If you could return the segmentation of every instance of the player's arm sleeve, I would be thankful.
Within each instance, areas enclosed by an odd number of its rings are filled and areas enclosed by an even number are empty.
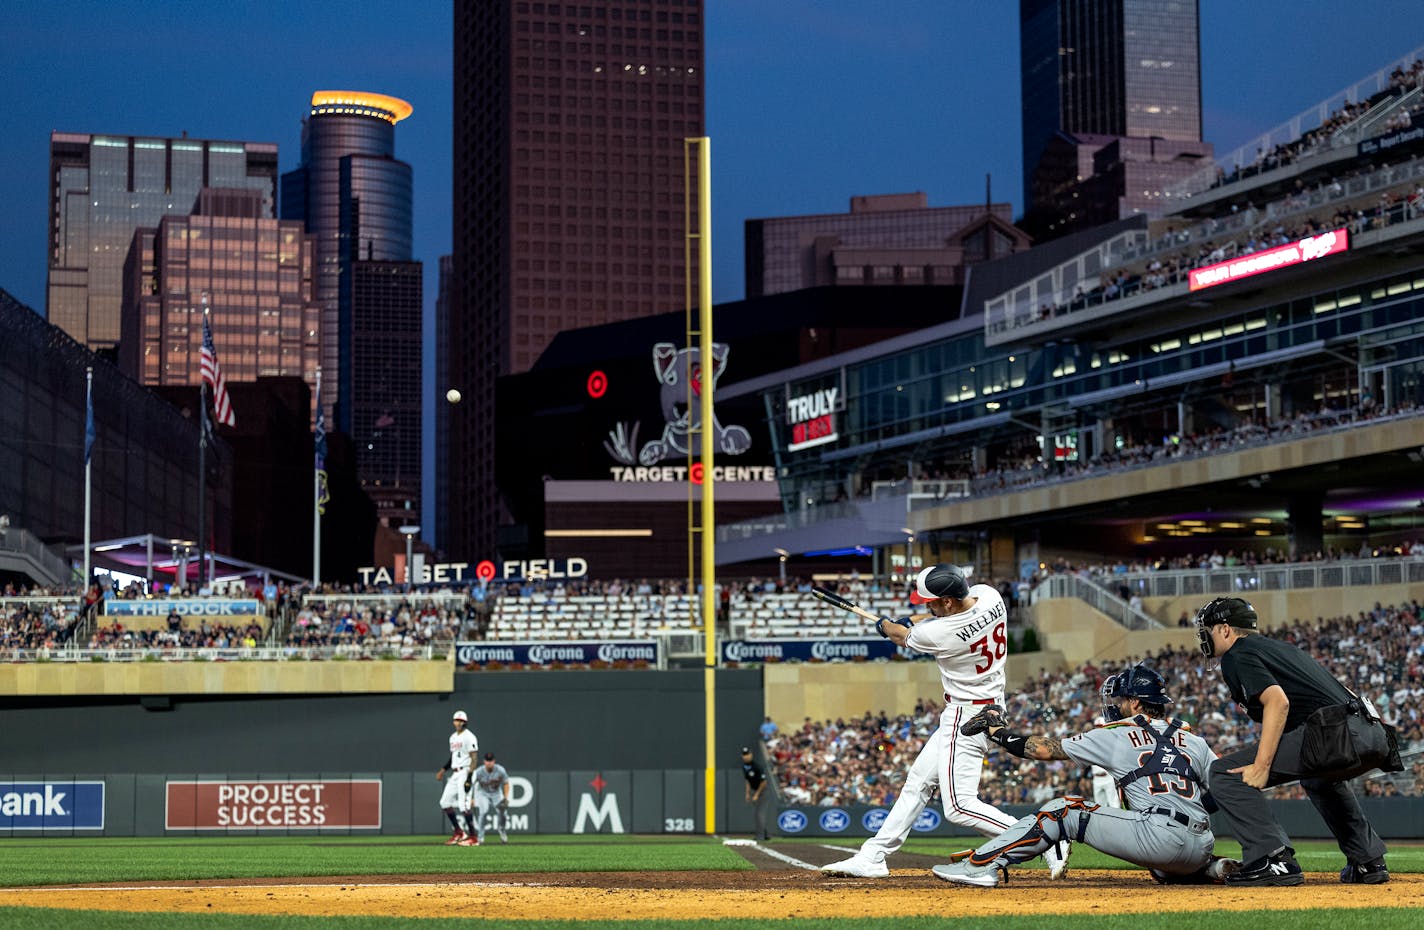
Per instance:
[[[1063,752],[1072,761],[1080,765],[1097,765],[1112,773],[1108,764],[1111,760],[1110,744],[1100,736],[1100,731],[1088,731],[1063,739],[1060,744]]]
[[[906,646],[916,651],[937,657],[953,655],[956,651],[955,646],[957,642],[953,636],[945,636],[947,624],[917,622],[909,630],[905,642]]]

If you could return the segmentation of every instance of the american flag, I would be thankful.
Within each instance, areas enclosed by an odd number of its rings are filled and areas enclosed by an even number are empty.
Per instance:
[[[207,313],[203,315],[203,337],[201,351],[201,372],[202,382],[212,390],[214,412],[219,423],[231,427],[235,425],[235,418],[215,350]]]

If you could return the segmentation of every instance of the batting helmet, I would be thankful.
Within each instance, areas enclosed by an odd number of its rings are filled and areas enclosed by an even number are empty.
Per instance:
[[[946,597],[961,600],[968,597],[969,586],[963,573],[957,566],[941,563],[923,569],[916,575],[914,588],[910,594],[911,603],[920,604]]]
[[[1244,599],[1237,597],[1217,597],[1198,610],[1195,620],[1200,649],[1204,656],[1209,657],[1214,656],[1214,646],[1209,631],[1211,627],[1224,623],[1237,628],[1255,631],[1258,626],[1258,616],[1253,606]]]
[[[1117,703],[1128,698],[1133,698],[1146,705],[1162,708],[1173,702],[1164,692],[1165,678],[1149,666],[1137,664],[1106,680],[1101,690],[1105,718],[1110,721],[1123,718]]]

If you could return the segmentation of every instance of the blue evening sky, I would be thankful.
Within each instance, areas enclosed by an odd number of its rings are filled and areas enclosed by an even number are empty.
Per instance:
[[[393,94],[413,102],[415,115],[397,126],[397,156],[414,166],[416,258],[425,261],[427,306],[434,305],[437,258],[450,250],[451,130],[451,5],[438,0],[6,0],[0,23],[0,70],[7,103],[0,155],[0,286],[39,311],[44,305],[48,141],[50,130],[266,141],[280,145],[280,170],[293,168],[299,155],[300,125],[314,89],[357,89]],[[1016,0],[706,0],[707,133],[712,138],[714,299],[720,302],[743,296],[742,222],[747,218],[845,211],[852,195],[924,190],[933,206],[983,202],[986,172],[992,174],[994,199],[1021,207]],[[1424,44],[1419,0],[1201,0],[1204,136],[1223,154]]]

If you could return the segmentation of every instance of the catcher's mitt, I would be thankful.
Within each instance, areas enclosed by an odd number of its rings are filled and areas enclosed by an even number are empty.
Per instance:
[[[967,736],[971,736],[986,732],[991,727],[1003,727],[1008,724],[1004,716],[1004,708],[997,704],[991,704],[983,708],[960,727],[960,734]]]

